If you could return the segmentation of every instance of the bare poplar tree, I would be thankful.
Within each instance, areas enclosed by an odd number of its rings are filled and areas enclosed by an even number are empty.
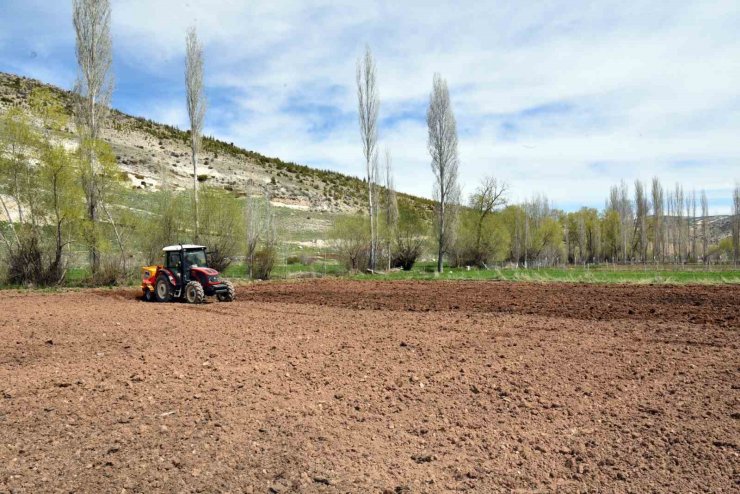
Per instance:
[[[701,208],[702,212],[702,223],[701,227],[702,231],[702,259],[705,264],[709,263],[708,262],[708,233],[709,211],[708,200],[706,192],[703,188],[700,195]]]
[[[454,230],[455,208],[459,202],[458,169],[459,161],[457,147],[458,142],[456,124],[450,99],[447,83],[439,74],[434,74],[433,84],[427,116],[428,132],[428,149],[431,156],[431,167],[435,176],[434,197],[437,203],[436,228],[438,248],[437,270],[441,273],[443,269],[443,257],[452,240],[452,234]]]
[[[648,241],[647,228],[648,200],[643,183],[639,180],[635,180],[635,201],[637,220],[636,226],[638,231],[639,252],[640,260],[644,263],[647,259],[647,251]]]
[[[654,220],[653,231],[653,258],[656,263],[663,258],[664,252],[664,226],[663,222],[664,210],[664,194],[662,186],[658,178],[654,177],[652,180],[652,203]]]
[[[108,115],[113,88],[112,63],[112,46],[110,33],[111,11],[109,0],[73,0],[73,23],[76,35],[76,55],[78,66],[78,76],[73,90],[76,96],[74,110],[83,164],[81,172],[81,178],[86,200],[86,215],[91,224],[92,232],[89,243],[89,252],[91,269],[94,275],[100,269],[100,256],[96,228],[99,217],[101,186],[101,170],[96,156],[95,145]]]
[[[690,217],[689,223],[690,255],[692,260],[697,260],[696,232],[697,214],[696,190],[692,189],[691,195],[687,198],[686,210],[687,208],[687,216]]]
[[[363,154],[365,159],[368,191],[368,209],[370,221],[371,240],[369,266],[371,270],[375,269],[377,240],[375,204],[376,200],[374,194],[375,172],[377,161],[377,120],[379,109],[379,99],[376,81],[376,65],[369,46],[367,46],[363,57],[357,61],[356,78],[357,88],[359,121],[363,148]]]
[[[591,249],[594,262],[600,262],[601,256],[602,243],[601,238],[601,228],[598,221],[594,227],[593,232],[592,245]]]
[[[203,85],[203,49],[193,25],[187,30],[186,39],[186,51],[185,74],[187,107],[190,124],[190,139],[193,170],[193,195],[195,230],[195,240],[197,241],[200,234],[198,203],[198,176],[197,169],[199,152],[201,147],[202,133],[206,109],[206,103]]]
[[[392,259],[392,242],[398,226],[399,215],[396,192],[395,191],[391,155],[390,151],[387,147],[385,150],[385,199],[384,203],[385,215],[385,220],[387,235],[386,239],[388,259],[388,268],[390,271]]]
[[[677,238],[675,228],[676,218],[674,214],[675,208],[675,192],[670,188],[666,188],[666,201],[665,206],[666,210],[665,221],[665,227],[666,243],[670,248],[670,252],[667,252],[674,263],[676,261],[677,251]]]
[[[248,266],[248,274],[249,278],[253,277],[254,256],[256,252],[260,236],[260,227],[259,229],[260,217],[259,204],[255,197],[248,195],[245,200],[244,216],[245,222],[246,246],[246,262]]]
[[[579,250],[579,262],[586,263],[588,259],[587,248],[586,250],[587,238],[585,220],[583,214],[579,214],[577,218],[577,235]]]
[[[376,152],[372,161],[370,177],[368,184],[371,195],[371,234],[374,238],[371,236],[371,252],[373,253],[374,263],[369,267],[373,271],[377,265],[380,248],[380,230],[379,225],[381,197],[379,191],[379,183],[381,179],[380,162],[379,154]]]
[[[735,265],[740,261],[740,183],[736,183],[733,192],[733,211],[732,226],[733,248],[733,255]]]
[[[684,204],[684,191],[682,185],[676,182],[673,208],[675,217],[674,227],[676,231],[677,247],[676,251],[678,258],[678,262],[682,263],[685,259],[686,243],[685,238],[683,210]]]
[[[610,189],[609,208],[617,213],[619,217],[619,233],[622,255],[622,261],[627,262],[630,251],[627,250],[630,245],[630,233],[633,225],[632,208],[629,198],[629,191],[626,183],[623,180],[618,186],[614,186]]]

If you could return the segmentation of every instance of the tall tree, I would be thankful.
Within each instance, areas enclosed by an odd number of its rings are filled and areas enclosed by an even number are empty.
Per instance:
[[[47,281],[51,283],[61,282],[66,272],[62,258],[64,249],[69,242],[64,240],[65,233],[68,233],[68,226],[78,219],[82,210],[81,197],[75,173],[78,164],[73,155],[65,149],[63,144],[54,142],[53,133],[61,130],[66,126],[67,118],[63,104],[49,89],[40,88],[32,90],[30,103],[34,114],[41,122],[44,135],[40,142],[40,158],[38,179],[42,190],[41,194],[44,211],[43,216],[47,216],[51,226],[54,230],[54,252],[51,256],[46,275]]]
[[[619,220],[619,225],[618,227],[621,251],[621,258],[623,262],[627,261],[631,253],[630,242],[633,223],[631,203],[629,199],[629,191],[626,183],[623,181],[617,186],[613,186],[610,190],[608,209],[617,213]]]
[[[643,263],[647,260],[647,253],[648,239],[647,228],[648,200],[643,183],[639,180],[635,180],[635,203],[637,219],[636,226],[638,233],[637,240],[639,247],[638,252],[640,259]]]
[[[736,183],[733,192],[733,211],[732,226],[733,248],[733,253],[734,263],[737,264],[740,260],[740,183]]]
[[[702,214],[702,223],[701,227],[702,235],[702,259],[705,264],[709,263],[708,262],[708,240],[709,231],[708,233],[709,211],[708,200],[706,192],[704,189],[702,189],[700,198]]]
[[[399,213],[396,193],[394,185],[394,181],[391,155],[390,151],[387,147],[385,150],[385,196],[384,205],[386,233],[386,237],[388,260],[388,268],[390,271],[392,259],[392,244],[393,240],[396,236],[399,218]]]
[[[577,235],[579,250],[579,262],[587,262],[588,256],[586,250],[586,244],[587,240],[585,220],[584,215],[582,210],[577,217]]]
[[[245,200],[244,215],[245,223],[246,245],[246,262],[248,266],[248,274],[249,278],[253,278],[253,272],[254,258],[259,240],[260,236],[260,229],[259,224],[261,219],[260,212],[260,206],[258,201],[255,197],[248,195]]]
[[[663,222],[664,210],[664,194],[662,186],[658,178],[654,177],[652,180],[652,186],[651,193],[652,197],[653,219],[653,258],[656,263],[663,259],[664,252],[663,248],[664,242],[664,226]]]
[[[81,176],[86,202],[87,218],[90,223],[89,248],[90,262],[93,275],[99,271],[100,256],[97,226],[99,215],[102,180],[100,167],[95,152],[96,144],[109,111],[109,106],[113,88],[111,39],[110,32],[111,10],[109,0],[73,0],[73,20],[76,36],[76,55],[78,66],[78,77],[73,91],[76,95],[75,114],[83,163]]]
[[[676,234],[675,238],[677,243],[676,253],[678,257],[678,262],[683,262],[685,258],[686,246],[686,238],[684,224],[684,217],[683,212],[685,195],[684,194],[683,185],[676,183],[675,188],[675,192],[673,205],[673,209],[675,217],[674,223],[674,227]]]
[[[697,211],[696,190],[693,188],[690,195],[687,199],[686,210],[687,208],[687,214],[690,218],[689,223],[690,255],[693,262],[697,259],[696,233],[697,221]]]
[[[377,252],[377,241],[376,214],[375,210],[376,198],[374,193],[377,165],[377,121],[379,109],[379,98],[376,80],[376,65],[369,46],[367,46],[363,57],[357,61],[356,76],[359,122],[366,168],[368,195],[368,209],[370,221],[370,254],[369,265],[370,269],[375,269]]]
[[[456,123],[450,99],[447,83],[439,74],[435,74],[433,80],[433,87],[427,112],[428,136],[428,149],[431,156],[431,166],[435,177],[434,198],[437,204],[436,227],[438,250],[437,270],[441,273],[443,269],[443,257],[452,240],[452,234],[454,230],[455,208],[459,201],[458,168],[459,162],[457,146],[458,142]]]
[[[191,154],[193,169],[193,197],[195,232],[195,239],[197,242],[200,235],[198,192],[198,175],[197,170],[199,153],[201,148],[202,134],[206,110],[206,103],[203,85],[203,49],[197,35],[196,28],[192,25],[186,32],[186,59],[185,68],[186,96],[188,115],[190,123],[190,136]]]

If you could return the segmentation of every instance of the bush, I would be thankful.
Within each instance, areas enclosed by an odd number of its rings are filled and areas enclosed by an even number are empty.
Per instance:
[[[217,247],[208,252],[208,258],[209,267],[218,271],[222,273],[229,267],[233,260]]]
[[[38,284],[43,275],[42,260],[42,254],[37,241],[34,236],[22,241],[20,246],[9,253],[7,261],[7,282],[12,285],[34,284]]]
[[[366,217],[358,215],[354,216],[341,218],[337,220],[330,234],[340,258],[347,269],[354,272],[359,271],[365,271],[369,266],[370,241],[368,233],[369,229]]]
[[[124,271],[118,258],[104,258],[101,263],[97,272],[90,278],[89,283],[94,286],[112,286],[125,285],[132,277],[133,273]]]
[[[391,261],[391,265],[396,268],[400,268],[406,271],[410,271],[413,267],[415,263],[421,255],[422,251],[421,243],[416,244],[405,244],[397,248],[397,250],[394,254]]]
[[[274,266],[276,258],[276,249],[266,247],[256,252],[254,258],[253,279],[267,280],[270,279],[271,272]]]
[[[392,267],[401,268],[406,271],[410,271],[422,253],[428,227],[423,218],[413,210],[403,207],[399,209],[399,221],[393,244],[391,263]]]
[[[293,265],[301,263],[301,258],[300,260],[299,256],[293,255],[291,256],[289,256],[286,261],[288,265]]]
[[[46,286],[58,284],[63,280],[63,271],[61,265],[53,260],[47,260],[36,236],[29,236],[21,239],[20,246],[8,252],[4,277],[7,283],[14,285],[25,285],[30,284],[38,286]]]

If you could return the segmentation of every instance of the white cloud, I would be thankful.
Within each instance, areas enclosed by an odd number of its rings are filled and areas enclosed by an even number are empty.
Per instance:
[[[469,192],[482,175],[492,172],[511,183],[514,200],[545,191],[557,204],[601,206],[612,182],[660,175],[665,182],[682,181],[688,187],[707,187],[717,199],[728,195],[733,181],[740,178],[740,96],[737,83],[740,77],[739,3],[731,1],[654,1],[438,2],[408,2],[298,1],[243,2],[231,0],[114,0],[114,47],[122,69],[176,86],[181,80],[185,27],[195,22],[206,45],[206,80],[211,97],[207,129],[223,138],[270,155],[357,175],[363,170],[355,113],[354,84],[355,59],[368,42],[376,55],[381,96],[382,140],[392,148],[400,190],[428,196],[431,188],[423,114],[433,73],[440,72],[449,81],[460,132],[461,175]],[[72,50],[73,40],[67,5],[50,11],[34,0],[25,11],[23,36],[33,37],[43,55],[56,44]],[[123,102],[143,115],[182,125],[184,112],[168,90],[158,104],[150,104],[157,91],[138,104],[132,95]],[[39,64],[19,70],[50,76]],[[0,37],[0,55],[12,49]],[[63,21],[63,29],[49,29],[49,25]],[[15,29],[0,19],[0,28]],[[717,200],[716,212],[727,210]],[[16,5],[14,15],[24,14]]]

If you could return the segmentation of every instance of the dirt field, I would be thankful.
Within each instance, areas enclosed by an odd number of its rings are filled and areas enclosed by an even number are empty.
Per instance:
[[[438,282],[353,282],[336,280],[281,284],[257,284],[239,288],[237,302],[199,305],[145,303],[136,300],[134,291],[0,294],[0,492],[432,492],[739,492],[740,483],[740,286],[694,287]]]

